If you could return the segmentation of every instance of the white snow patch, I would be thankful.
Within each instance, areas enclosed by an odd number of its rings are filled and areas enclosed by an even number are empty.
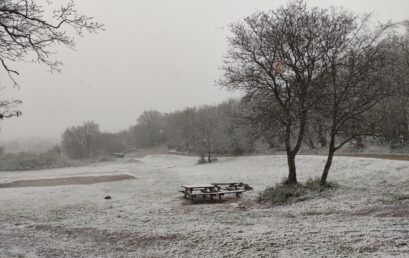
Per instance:
[[[20,255],[27,257],[61,256],[100,257],[185,257],[208,256],[270,257],[355,256],[382,257],[396,255],[404,257],[409,255],[409,219],[409,162],[361,158],[335,157],[329,180],[339,182],[341,188],[321,198],[293,204],[268,208],[255,204],[257,193],[282,180],[287,174],[286,156],[261,156],[225,158],[210,164],[196,165],[198,158],[175,155],[151,155],[134,162],[128,160],[99,164],[83,167],[21,172],[0,172],[0,182],[35,179],[98,175],[129,174],[138,179],[87,185],[0,189],[0,257],[12,257]],[[254,192],[246,192],[240,200],[231,197],[220,203],[190,204],[178,191],[181,185],[230,181],[247,183],[254,187]],[[296,163],[300,182],[319,176],[325,162],[325,156],[299,156]],[[110,195],[112,200],[104,200],[105,195]]]

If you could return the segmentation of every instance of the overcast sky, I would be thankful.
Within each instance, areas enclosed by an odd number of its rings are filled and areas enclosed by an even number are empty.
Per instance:
[[[226,50],[226,38],[229,33],[228,24],[239,20],[257,10],[267,10],[286,3],[282,0],[83,0],[76,0],[77,7],[82,12],[105,24],[106,30],[97,35],[89,35],[78,39],[76,50],[57,48],[57,57],[64,62],[61,73],[50,74],[47,67],[34,64],[16,64],[22,75],[18,78],[21,88],[3,90],[2,97],[9,96],[23,100],[23,116],[15,119],[8,119],[0,122],[0,141],[32,136],[59,138],[66,127],[80,124],[84,121],[92,120],[99,124],[102,131],[117,131],[128,128],[145,109],[154,109],[165,112],[181,109],[188,106],[219,103],[235,94],[218,88],[213,82],[219,78],[223,55]],[[409,17],[409,0],[346,0],[342,1],[328,0],[309,0],[311,6],[328,7],[332,5],[341,6],[359,13],[373,12],[376,20],[385,21],[391,19],[398,21]],[[0,85],[10,83],[4,74],[0,74]]]

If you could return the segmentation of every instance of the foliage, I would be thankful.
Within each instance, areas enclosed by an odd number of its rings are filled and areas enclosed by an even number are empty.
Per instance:
[[[59,153],[58,148],[55,148],[43,153],[23,152],[15,154],[4,154],[0,156],[0,171],[13,171],[32,170],[36,170],[54,168],[69,166],[74,164],[65,158],[61,156],[61,153]]]
[[[130,133],[134,141],[134,145],[136,146],[145,148],[157,146],[164,143],[166,138],[164,131],[164,125],[165,119],[164,115],[157,111],[153,110],[145,111],[138,117],[137,124],[130,129]]]
[[[179,111],[168,113],[161,113],[157,111],[145,111],[138,119],[138,123],[130,128],[129,133],[133,146],[128,146],[128,149],[135,148],[142,148],[159,146],[165,144],[170,148],[178,151],[194,153],[207,156],[207,160],[213,161],[212,154],[240,154],[254,152],[254,140],[259,137],[255,132],[253,126],[248,124],[243,123],[238,107],[239,102],[233,99],[214,106],[205,106],[189,108]]]
[[[66,156],[72,159],[81,159],[92,158],[100,156],[108,156],[114,153],[123,152],[127,149],[128,136],[126,132],[112,133],[100,132],[99,125],[91,121],[82,123],[84,125],[67,128],[63,134],[61,144],[63,152]]]
[[[73,127],[67,128],[64,132],[62,137],[62,141],[61,145],[64,153],[70,158],[75,159],[88,158],[97,155],[97,140],[100,135],[99,126],[95,123],[91,121],[82,123],[84,125]]]
[[[310,179],[304,184],[288,184],[284,178],[281,183],[277,183],[275,186],[266,188],[263,192],[260,193],[258,198],[259,202],[263,202],[267,201],[272,203],[273,205],[277,205],[297,202],[306,200],[314,197],[318,197],[323,194],[320,194],[326,190],[339,188],[336,183],[330,182],[323,186],[320,183],[320,179]]]

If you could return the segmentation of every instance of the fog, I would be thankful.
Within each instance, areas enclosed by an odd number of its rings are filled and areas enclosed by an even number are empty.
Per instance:
[[[5,141],[25,137],[37,137],[58,139],[66,127],[80,124],[84,121],[92,120],[100,125],[102,131],[116,131],[128,128],[145,109],[153,109],[166,112],[190,106],[218,103],[238,94],[221,89],[214,84],[221,74],[219,70],[227,46],[228,24],[239,20],[257,10],[271,9],[286,2],[270,0],[222,0],[182,0],[178,1],[160,0],[124,0],[120,1],[104,0],[79,0],[75,3],[81,12],[94,18],[105,25],[106,30],[96,35],[86,35],[82,38],[78,38],[76,50],[57,47],[55,57],[64,62],[61,73],[49,73],[48,68],[34,63],[12,64],[22,74],[17,78],[21,88],[8,88],[2,91],[3,97],[11,97],[23,100],[22,111],[24,116],[1,121],[0,141]],[[409,11],[409,2],[405,0],[388,1],[352,0],[343,1],[311,0],[309,5],[327,7],[332,5],[341,6],[359,13],[374,12],[374,20],[386,21],[390,19],[397,21],[406,18]],[[11,85],[7,75],[1,72],[0,85]]]

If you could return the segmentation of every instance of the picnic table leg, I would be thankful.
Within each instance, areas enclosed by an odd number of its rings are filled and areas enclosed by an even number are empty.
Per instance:
[[[210,195],[210,199],[213,200],[213,195]]]
[[[191,195],[193,190],[193,189],[189,188],[191,189],[187,190],[187,192],[188,190],[191,197],[192,201],[193,200],[193,196]]]
[[[222,194],[220,194],[218,195],[219,199],[220,201],[221,199]]]

